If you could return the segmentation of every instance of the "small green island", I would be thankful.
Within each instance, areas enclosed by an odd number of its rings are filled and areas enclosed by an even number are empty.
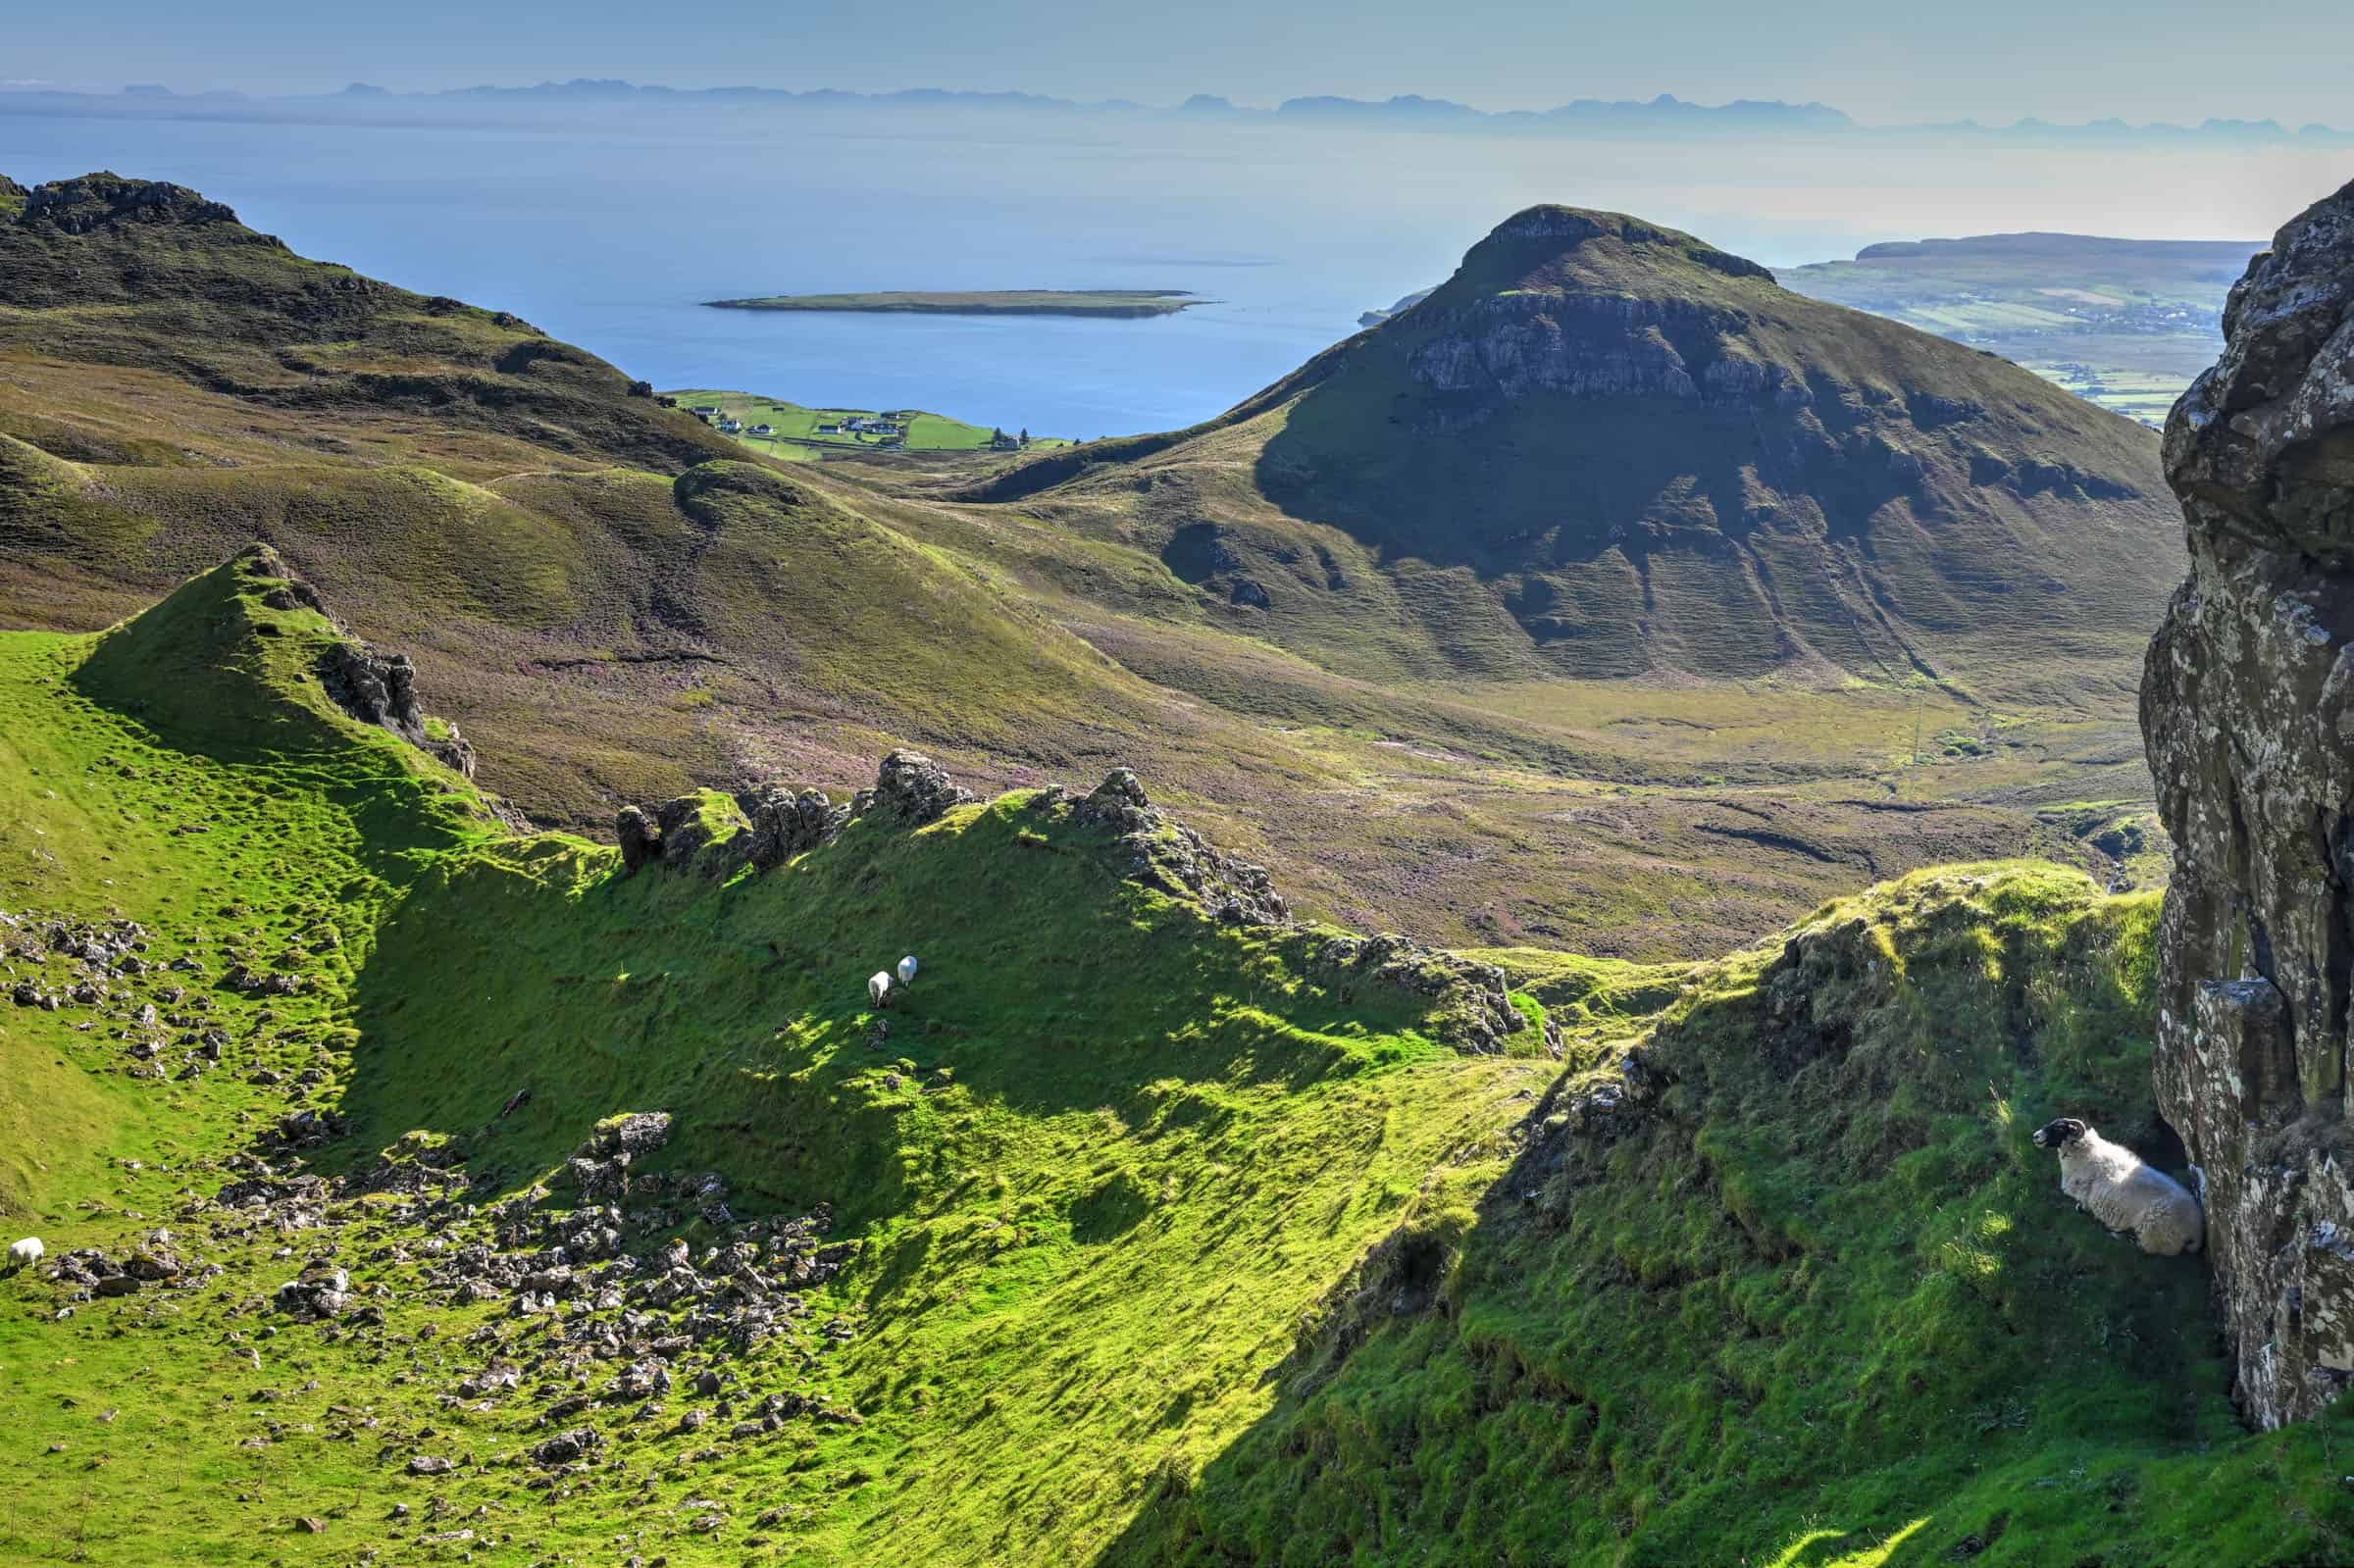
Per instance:
[[[1032,289],[989,291],[898,291],[767,296],[705,301],[710,308],[772,311],[970,315],[1046,315],[1131,319],[1172,315],[1203,301],[1187,291],[1107,289],[1074,290]]]

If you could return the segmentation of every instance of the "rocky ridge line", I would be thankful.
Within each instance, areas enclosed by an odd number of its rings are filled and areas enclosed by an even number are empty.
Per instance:
[[[1055,785],[1032,795],[1024,809],[1042,817],[1064,816],[1114,833],[1114,857],[1125,881],[1194,905],[1216,923],[1299,933],[1306,940],[1299,955],[1306,972],[1346,995],[1358,986],[1431,1000],[1442,1039],[1469,1054],[1499,1054],[1530,1022],[1511,1002],[1503,971],[1393,933],[1370,936],[1311,932],[1297,923],[1265,867],[1231,856],[1152,803],[1134,771],[1120,766],[1085,796]],[[615,825],[626,876],[650,866],[723,881],[748,866],[758,873],[835,839],[850,822],[874,812],[907,828],[922,826],[976,798],[926,756],[901,748],[885,757],[874,785],[838,804],[823,791],[765,783],[730,799],[713,791],[680,797],[653,808],[624,806]],[[1558,1031],[1547,1025],[1545,1043],[1553,1055],[1561,1052]]]

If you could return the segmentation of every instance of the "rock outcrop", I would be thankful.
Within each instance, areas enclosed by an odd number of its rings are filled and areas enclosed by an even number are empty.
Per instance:
[[[2203,1172],[2209,1248],[2244,1417],[2266,1428],[2315,1414],[2354,1378],[2354,1132],[2345,1118],[2350,978],[2354,973],[2354,197],[2352,184],[2291,221],[2229,294],[2226,351],[2173,410],[2164,440],[2168,478],[2185,509],[2192,565],[2148,651],[2141,716],[2163,821],[2176,848],[2163,923],[2156,1076],[2160,1105]]]
[[[355,719],[389,731],[472,780],[477,763],[472,747],[452,722],[429,722],[416,694],[416,668],[405,654],[382,655],[363,642],[349,638],[330,645],[319,658],[319,679],[330,696]],[[257,576],[278,581],[263,596],[264,605],[277,610],[306,609],[326,617],[340,632],[342,629],[314,588],[271,545],[254,544],[236,558]]]
[[[951,808],[975,799],[971,792],[955,784],[944,768],[918,753],[899,748],[883,760],[873,793],[874,801],[910,826],[933,822]]]
[[[69,233],[80,234],[118,224],[233,225],[238,221],[232,208],[173,182],[131,179],[105,172],[47,182],[26,191],[21,187],[0,191],[0,195],[21,194],[26,198],[21,222],[49,224]]]
[[[766,871],[836,836],[849,819],[850,807],[833,803],[825,791],[808,787],[796,792],[771,783],[740,795],[737,802],[752,825],[747,855],[754,869]]]
[[[477,768],[473,749],[454,725],[442,720],[437,731],[430,727],[415,692],[415,668],[406,654],[381,655],[359,641],[333,644],[323,658],[321,677],[328,690],[345,710],[364,723],[382,726],[470,779]]]

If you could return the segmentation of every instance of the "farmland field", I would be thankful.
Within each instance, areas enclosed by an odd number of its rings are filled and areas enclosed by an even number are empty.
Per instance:
[[[1880,315],[2005,356],[2081,396],[2147,425],[2159,425],[2180,392],[2222,350],[2221,311],[2226,296],[2261,241],[2149,241],[2026,232],[1871,245],[1850,260],[1778,270],[1777,278],[1787,288]]]
[[[809,460],[819,455],[812,447],[881,448],[881,439],[852,433],[819,433],[819,426],[838,426],[854,419],[904,416],[906,449],[962,452],[988,448],[994,430],[924,411],[814,408],[742,392],[710,389],[687,389],[670,393],[685,407],[717,405],[745,428],[734,438],[764,453],[788,460]],[[1058,437],[1033,437],[1030,450],[1069,444]],[[753,427],[770,425],[774,433],[763,437],[750,434]]]

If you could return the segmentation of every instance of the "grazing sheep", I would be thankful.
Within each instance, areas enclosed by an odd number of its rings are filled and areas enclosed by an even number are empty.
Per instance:
[[[902,956],[896,967],[897,980],[902,986],[910,986],[918,971],[918,960],[912,955]]]
[[[14,1272],[30,1267],[39,1262],[45,1254],[45,1245],[38,1238],[25,1238],[14,1242],[8,1250],[9,1272]]]
[[[2179,1184],[2124,1146],[2106,1140],[2079,1118],[2059,1118],[2032,1134],[2035,1145],[2058,1150],[2062,1168],[2062,1190],[2114,1233],[2131,1233],[2143,1251],[2163,1256],[2200,1249],[2203,1237],[2203,1217],[2199,1201]]]
[[[888,1006],[892,986],[892,978],[888,972],[878,972],[870,978],[867,986],[870,1002],[874,1008],[881,1009]]]

